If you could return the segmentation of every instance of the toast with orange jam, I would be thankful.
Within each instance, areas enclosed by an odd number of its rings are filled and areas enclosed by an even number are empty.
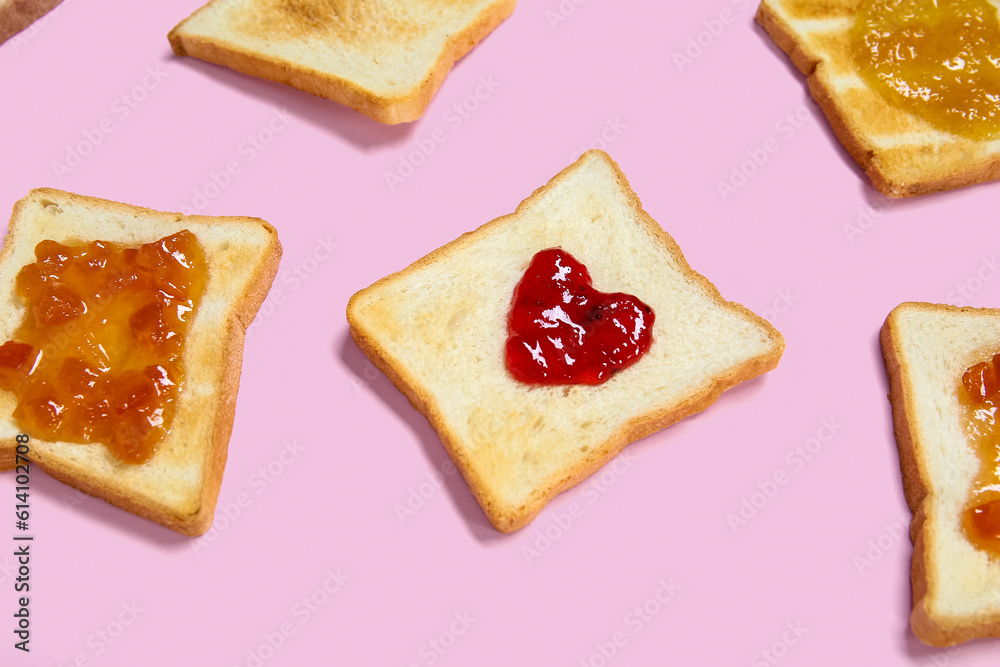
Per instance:
[[[15,205],[0,257],[0,371],[0,468],[14,467],[19,434],[28,438],[29,460],[62,482],[189,536],[201,534],[211,526],[235,413],[245,331],[270,288],[282,251],[273,227],[256,218],[183,216],[47,189],[33,191]]]
[[[756,19],[807,79],[808,88],[825,113],[836,136],[880,192],[892,197],[909,197],[1000,178],[1000,72],[994,63],[1000,47],[1000,21],[995,4],[987,0],[762,0]]]
[[[948,646],[975,638],[1000,636],[1000,468],[1000,425],[995,422],[1000,393],[1000,310],[905,302],[891,311],[881,331],[882,350],[889,379],[890,399],[906,499],[913,514],[910,533],[914,544],[911,571],[912,598],[911,627],[917,638],[932,646]]]

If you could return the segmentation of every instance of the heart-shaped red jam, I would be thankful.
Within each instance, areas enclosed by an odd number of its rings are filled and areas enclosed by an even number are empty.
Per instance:
[[[509,323],[506,360],[508,369],[517,380],[532,384],[602,384],[615,373],[635,363],[649,349],[654,316],[652,309],[636,297],[625,293],[604,293],[594,289],[587,268],[568,253],[558,248],[550,248],[537,253],[514,291]]]

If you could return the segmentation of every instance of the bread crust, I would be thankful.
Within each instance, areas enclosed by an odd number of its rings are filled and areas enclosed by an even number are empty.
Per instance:
[[[883,162],[880,149],[850,127],[843,110],[847,103],[842,101],[825,76],[824,63],[801,39],[793,27],[769,4],[769,0],[762,0],[755,18],[778,47],[787,54],[793,63],[807,77],[807,84],[811,94],[826,116],[836,137],[848,153],[869,178],[876,189],[888,197],[901,198],[923,195],[967,186],[1000,178],[1000,155],[978,160],[973,159],[963,163],[961,168],[956,170],[940,169],[915,181],[903,182],[893,177]]]
[[[277,270],[281,255],[281,247],[275,228],[259,218],[192,216],[158,211],[128,204],[69,193],[49,188],[41,188],[32,191],[15,205],[0,256],[0,266],[11,261],[23,227],[33,224],[24,214],[28,204],[37,198],[120,214],[175,224],[177,232],[191,225],[250,225],[263,229],[268,239],[260,262],[253,267],[251,276],[232,304],[232,314],[219,329],[221,378],[216,395],[217,402],[211,427],[211,441],[195,450],[201,458],[203,473],[195,512],[187,514],[178,514],[169,508],[132,495],[126,490],[104,482],[94,470],[82,474],[57,456],[43,450],[50,444],[35,438],[31,440],[33,446],[41,445],[41,451],[34,448],[28,458],[53,478],[132,513],[188,536],[199,536],[211,527],[226,460],[229,440],[233,424],[241,369],[245,332],[266,296]],[[0,471],[14,468],[16,443],[14,437],[0,438]],[[190,374],[191,345],[185,345],[184,364]],[[142,466],[158,466],[158,452]],[[178,404],[185,399],[182,389]],[[178,433],[182,446],[187,444]]]
[[[926,541],[939,538],[931,535],[932,523],[928,521],[928,513],[932,511],[931,502],[932,485],[929,472],[930,466],[925,454],[926,446],[920,439],[911,421],[918,408],[911,383],[906,380],[913,376],[903,354],[898,321],[901,313],[910,310],[961,313],[989,313],[1000,317],[1000,310],[911,302],[905,302],[893,309],[881,328],[880,341],[889,381],[889,396],[906,500],[912,514],[910,536],[914,546],[911,567],[912,608],[910,623],[913,632],[924,643],[937,647],[946,647],[977,638],[1000,637],[1000,612],[984,613],[974,618],[966,618],[958,621],[936,615],[929,590],[936,588],[940,576],[937,563],[927,552]]]
[[[640,201],[617,164],[604,151],[590,150],[519,204],[514,213],[493,220],[426,255],[403,270],[385,277],[352,296],[346,309],[351,335],[358,346],[428,420],[437,433],[493,526],[501,532],[508,533],[524,527],[557,495],[575,486],[598,470],[620,453],[625,446],[706,408],[717,400],[724,390],[771,370],[777,366],[784,349],[784,339],[768,322],[739,304],[726,301],[712,283],[689,267],[676,243],[643,209]],[[594,156],[607,162],[638,220],[661,247],[674,258],[684,275],[698,283],[714,300],[718,306],[739,311],[767,333],[771,346],[768,352],[754,358],[724,374],[715,376],[703,390],[688,397],[682,404],[669,408],[661,407],[623,424],[601,445],[595,448],[594,455],[578,465],[560,471],[538,487],[522,507],[510,507],[494,496],[458,444],[460,438],[445,418],[434,396],[424,389],[419,378],[412,375],[378,343],[376,332],[367,329],[362,321],[359,304],[371,293],[403,276],[428,266],[440,258],[459,252],[479,237],[514,221],[525,208],[569,177],[577,165]]]
[[[11,0],[0,3],[0,45],[26,28],[39,18],[47,13],[63,0]]]
[[[219,0],[211,0],[167,33],[173,52],[179,56],[189,56],[224,66],[249,75],[277,82],[345,105],[381,123],[391,125],[414,121],[420,117],[456,61],[466,54],[512,13],[516,5],[516,0],[498,0],[487,7],[463,30],[450,36],[442,48],[434,65],[422,81],[404,94],[396,96],[381,96],[344,77],[257,52],[245,47],[187,34],[184,29],[185,23],[207,9]]]

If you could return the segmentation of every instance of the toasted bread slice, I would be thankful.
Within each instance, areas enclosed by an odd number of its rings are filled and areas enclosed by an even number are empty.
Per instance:
[[[279,82],[348,106],[380,122],[393,125],[419,118],[456,60],[460,58],[514,11],[515,0],[213,0],[171,30],[168,37],[176,55],[188,55],[232,68],[251,75]]]
[[[50,11],[63,0],[0,0],[0,45],[4,42],[26,28],[39,18]]]
[[[30,459],[53,477],[129,511],[187,535],[200,535],[210,528],[223,473],[235,411],[245,331],[270,288],[282,251],[274,228],[257,218],[181,216],[49,189],[34,190],[16,204],[0,257],[0,341],[9,340],[25,316],[25,306],[14,290],[16,276],[22,267],[35,261],[34,250],[39,241],[54,240],[71,245],[97,240],[133,245],[151,242],[186,229],[195,234],[204,248],[208,270],[208,282],[184,343],[183,362],[185,373],[172,426],[152,457],[145,464],[120,463],[104,445],[51,442],[31,438]],[[0,470],[14,467],[15,436],[22,431],[12,416],[17,401],[13,393],[0,390]]]
[[[910,627],[920,640],[934,646],[948,646],[974,638],[1000,636],[1000,563],[972,545],[962,529],[962,515],[981,464],[967,437],[958,391],[963,373],[974,364],[988,360],[1000,347],[1000,310],[965,308],[924,303],[902,303],[891,312],[882,328],[881,342],[890,384],[890,398],[906,498],[913,515],[910,534],[914,544],[911,573],[913,604]]]
[[[618,167],[604,151],[590,151],[519,205],[515,213],[493,220],[354,295],[346,311],[353,338],[435,428],[492,524],[506,533],[524,526],[557,494],[586,479],[630,443],[709,406],[725,389],[776,367],[785,346],[782,337],[769,324],[740,305],[725,301],[711,283],[690,268],[672,238],[646,213]],[[536,252],[549,247],[560,247],[587,266],[598,291],[631,293],[653,308],[655,315],[652,346],[642,358],[601,385],[530,386],[513,379],[504,362],[512,293]]]
[[[1000,141],[977,141],[940,130],[926,121],[891,104],[869,86],[858,73],[851,52],[850,32],[856,16],[858,0],[762,0],[756,19],[806,77],[810,91],[827,116],[836,136],[879,191],[890,197],[907,197],[960,187],[1000,177]]]

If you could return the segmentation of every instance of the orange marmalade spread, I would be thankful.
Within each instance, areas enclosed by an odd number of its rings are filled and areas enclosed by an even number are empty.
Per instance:
[[[864,0],[852,28],[851,51],[860,73],[870,86],[891,104],[923,119],[942,130],[977,140],[992,138],[1000,131],[1000,23],[996,6],[987,0]]]
[[[16,278],[16,293],[27,302],[26,317],[9,341],[0,346],[0,388],[15,393],[18,403],[13,415],[22,430],[42,440],[105,444],[116,458],[127,463],[142,463],[150,458],[169,429],[175,413],[177,392],[184,376],[182,352],[186,334],[207,282],[207,268],[203,249],[194,235],[187,230],[136,248],[99,241],[73,247],[47,240],[35,246],[35,262],[23,267]]]
[[[1000,554],[1000,425],[997,420],[997,409],[1000,404],[1000,354],[996,354],[990,361],[975,364],[964,373],[959,394],[965,412],[967,433],[980,461],[980,469],[967,503],[963,522],[966,534],[974,545],[992,553]]]

